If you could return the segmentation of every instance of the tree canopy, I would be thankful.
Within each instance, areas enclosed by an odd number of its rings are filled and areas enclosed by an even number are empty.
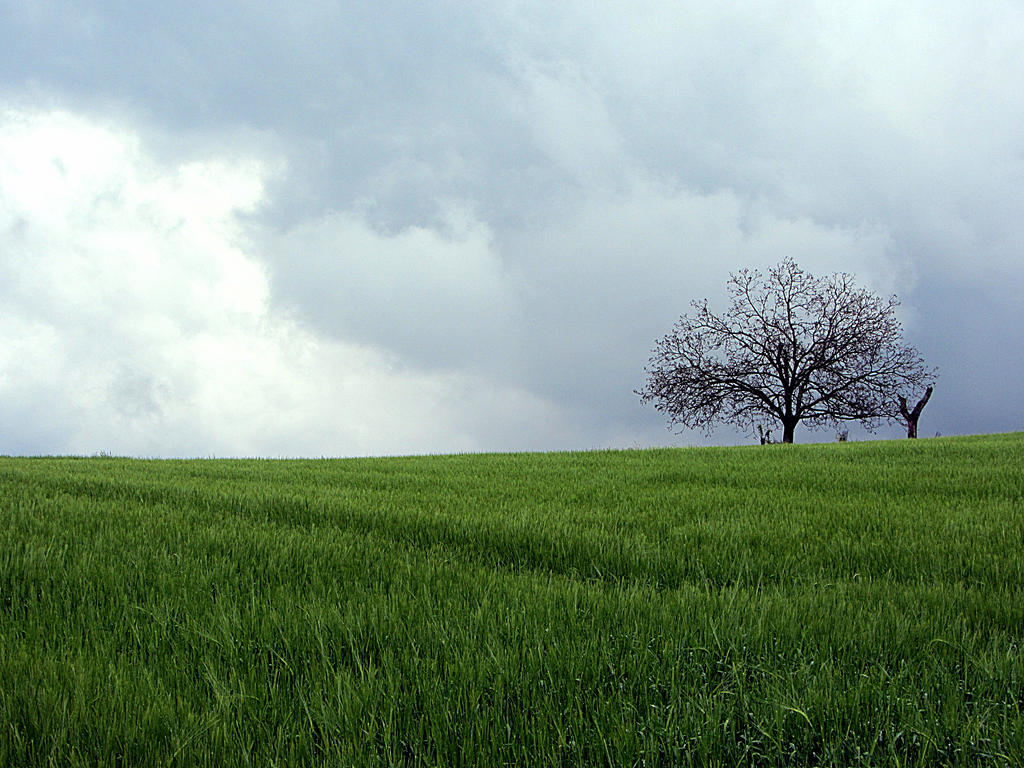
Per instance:
[[[857,421],[870,430],[897,417],[899,394],[932,384],[936,371],[926,368],[918,351],[902,342],[902,327],[894,312],[899,305],[895,295],[885,300],[855,285],[852,275],[839,273],[819,278],[801,270],[792,259],[786,259],[765,274],[753,269],[731,274],[727,287],[732,300],[727,312],[718,316],[709,309],[707,300],[692,303],[694,315],[683,315],[668,334],[657,342],[646,370],[647,385],[636,393],[669,418],[670,425],[709,430],[717,424],[731,424],[751,430],[766,420],[782,424],[783,442],[792,442],[797,423],[816,428]]]

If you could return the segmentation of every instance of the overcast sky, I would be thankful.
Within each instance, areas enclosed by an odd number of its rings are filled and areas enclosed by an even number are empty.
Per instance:
[[[941,374],[921,424],[922,436],[1024,430],[1024,5],[1008,2],[550,2],[182,2],[0,0],[0,454],[107,453],[149,456],[332,456],[466,451],[583,449],[749,441],[731,430],[676,435],[636,396],[652,346],[696,298],[722,309],[729,272],[792,258],[812,274],[847,271],[878,294],[898,293],[906,337]],[[835,439],[800,428],[796,440]]]

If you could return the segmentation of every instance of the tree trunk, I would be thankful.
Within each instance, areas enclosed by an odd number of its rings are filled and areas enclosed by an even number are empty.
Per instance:
[[[783,435],[782,442],[792,444],[794,441],[794,433],[797,422],[796,420],[783,419]]]
[[[909,439],[916,439],[918,434],[918,423],[922,410],[927,403],[933,391],[933,387],[929,386],[926,390],[925,394],[912,410],[908,408],[906,400],[903,396],[899,396],[898,400],[901,414],[906,422],[907,426],[907,435]]]

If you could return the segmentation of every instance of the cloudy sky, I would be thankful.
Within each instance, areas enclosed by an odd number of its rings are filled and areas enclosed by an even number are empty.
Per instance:
[[[727,3],[342,0],[304,3],[0,0],[0,454],[109,453],[149,456],[329,456],[744,442],[731,431],[674,435],[635,395],[653,344],[696,297],[721,307],[729,271],[773,265],[787,255],[815,274],[846,270],[879,294],[898,293],[906,337],[941,372],[937,390],[922,418],[921,435],[1024,430],[1024,11],[1017,1]],[[835,438],[799,428],[796,440]]]

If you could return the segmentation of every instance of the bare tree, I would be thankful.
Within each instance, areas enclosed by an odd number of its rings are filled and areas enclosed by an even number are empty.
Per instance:
[[[782,442],[792,443],[798,422],[817,428],[853,421],[871,429],[896,418],[895,404],[898,392],[915,389],[932,381],[936,372],[926,368],[917,350],[902,343],[902,328],[895,316],[896,297],[885,300],[855,286],[852,276],[842,273],[818,279],[802,270],[789,258],[764,274],[746,269],[731,275],[727,286],[732,300],[729,311],[720,317],[709,310],[707,301],[693,303],[695,315],[683,315],[670,332],[656,344],[646,369],[647,383],[637,394],[668,416],[670,425],[708,429],[723,422],[750,429],[766,417],[782,424]]]
[[[918,435],[918,423],[922,410],[929,400],[933,391],[933,386],[928,386],[923,397],[918,402],[912,410],[908,409],[907,401],[903,395],[898,395],[898,402],[901,415],[907,426],[907,436],[912,439],[916,439]]]

